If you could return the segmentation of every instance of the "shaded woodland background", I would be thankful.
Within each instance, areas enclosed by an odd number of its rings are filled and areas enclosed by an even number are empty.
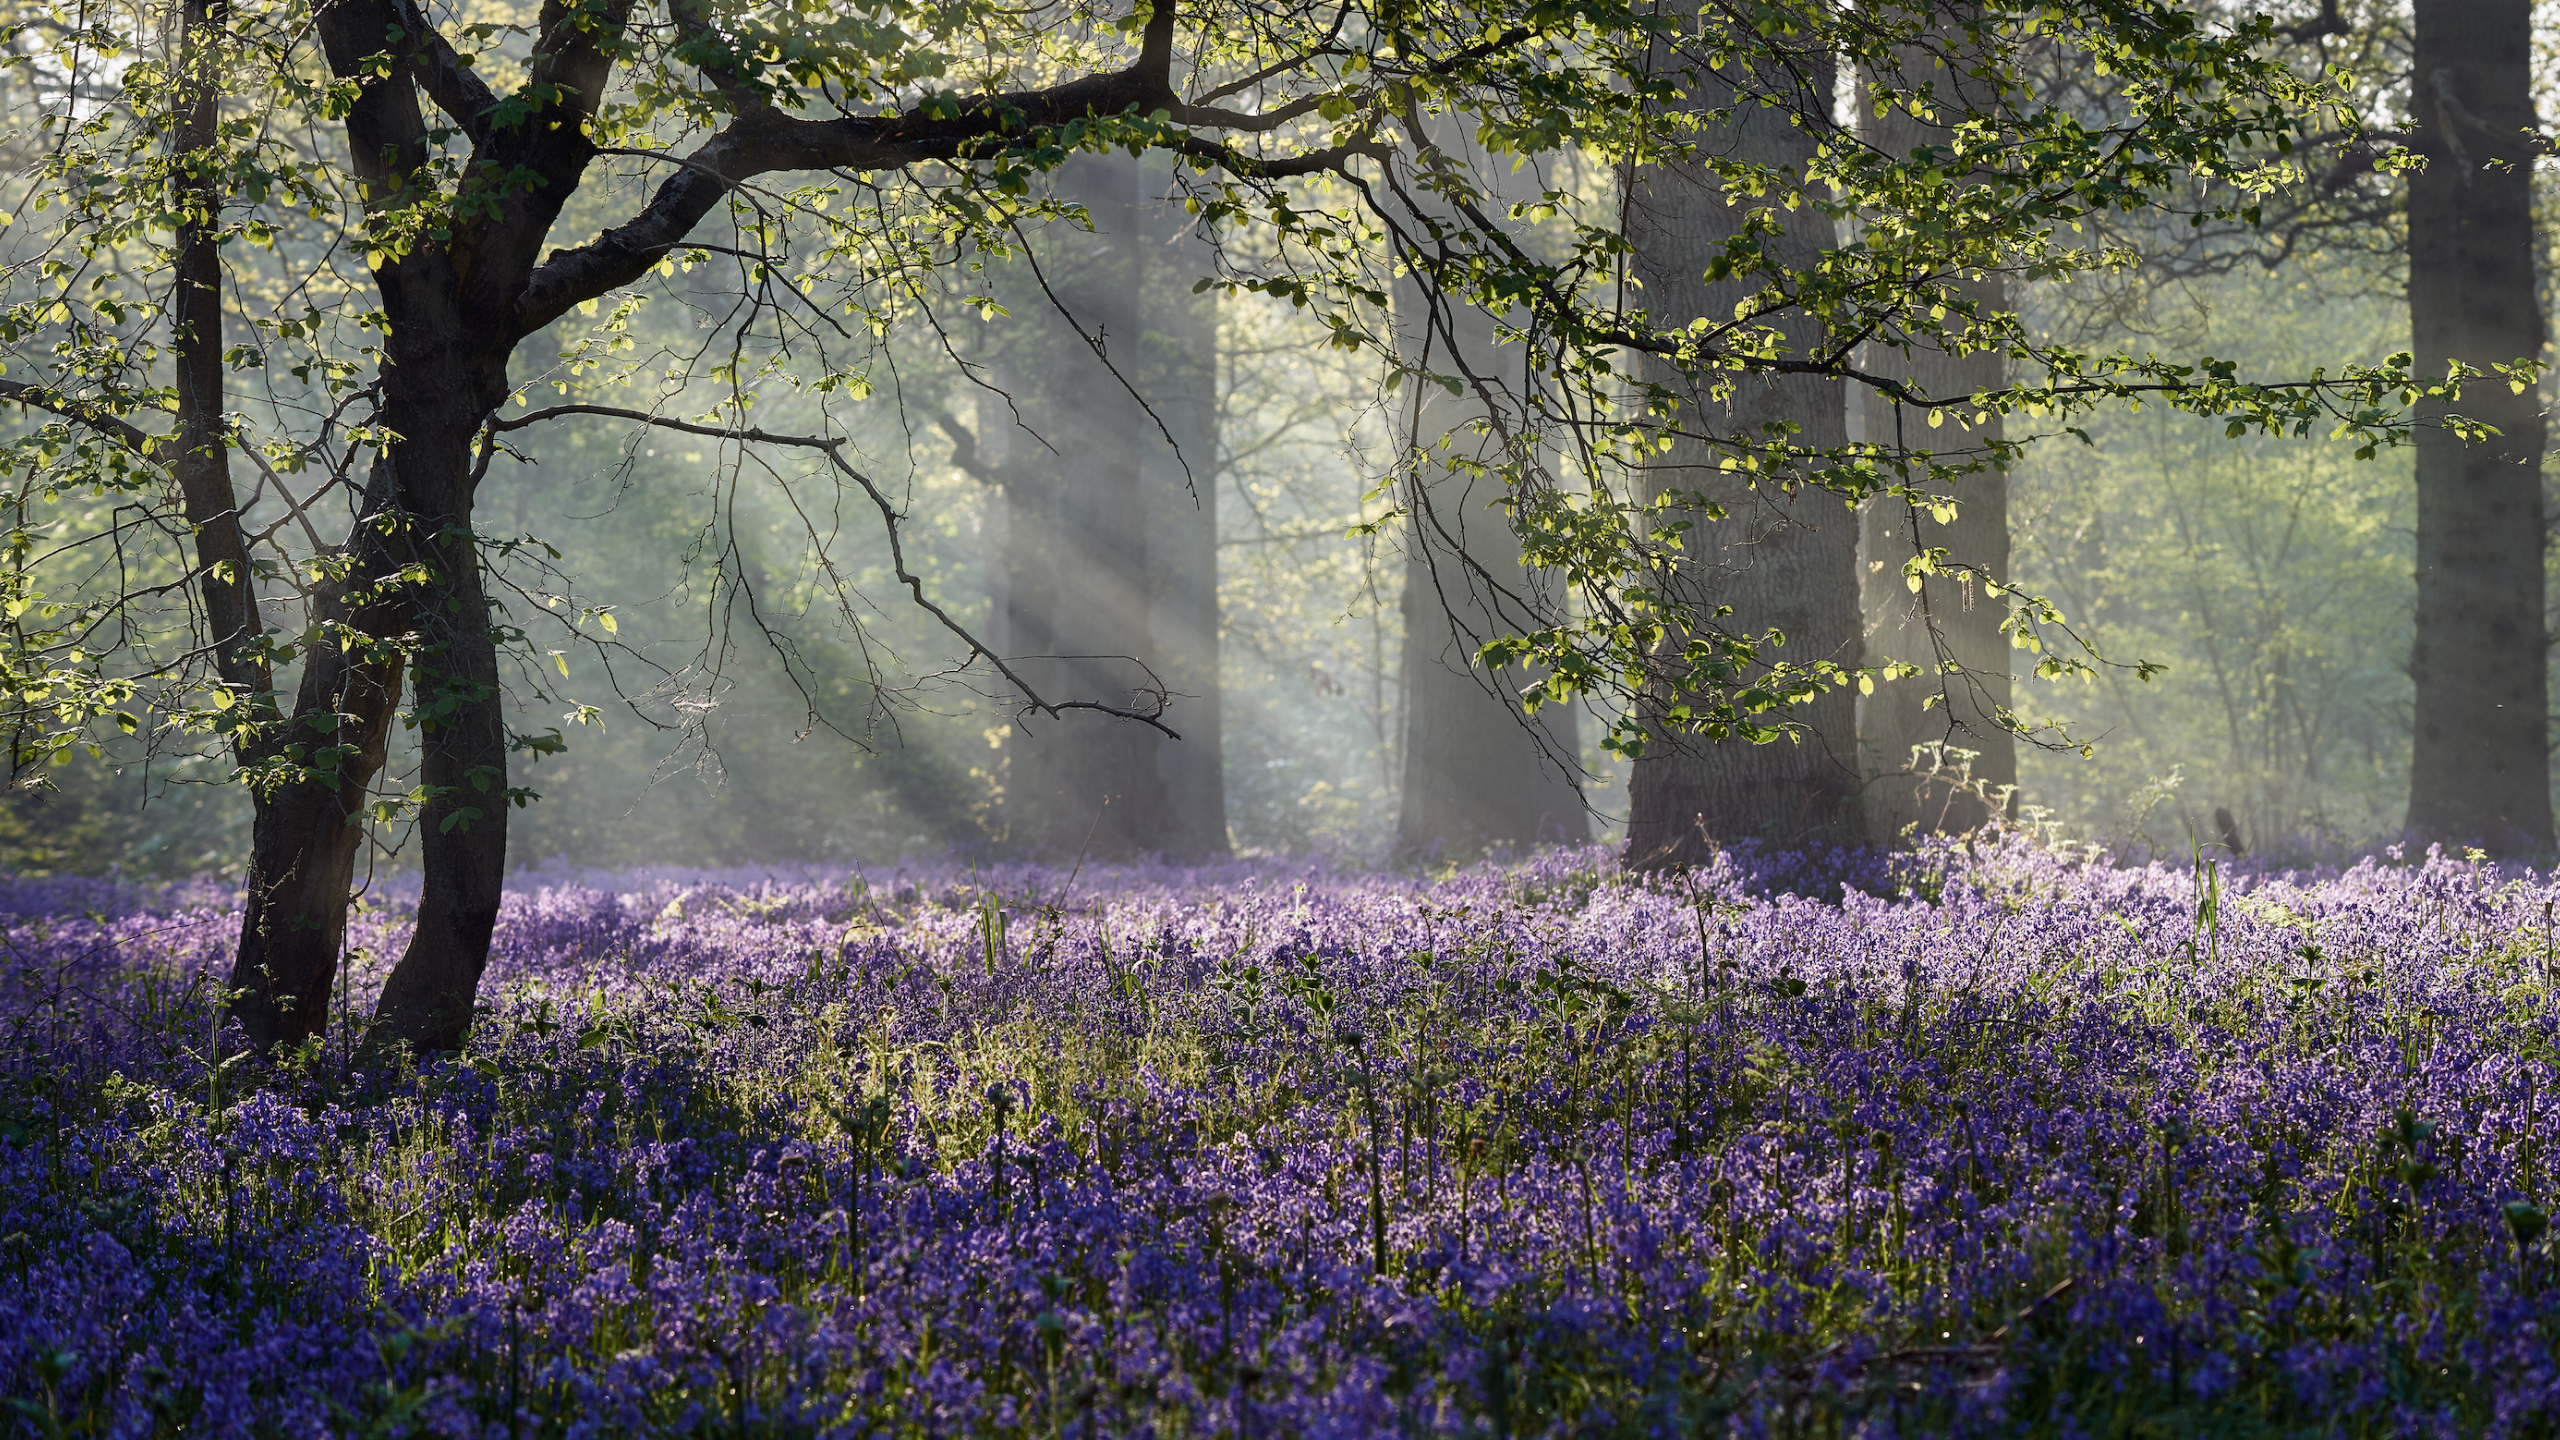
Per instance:
[[[498,459],[482,492],[491,527],[555,547],[559,571],[615,578],[614,630],[552,643],[554,670],[515,677],[524,728],[560,721],[570,748],[529,769],[543,799],[515,822],[518,865],[871,861],[946,854],[1209,858],[1248,852],[1468,860],[1493,843],[1623,838],[1625,766],[1599,751],[1597,717],[1550,712],[1531,731],[1451,637],[1449,587],[1395,526],[1358,534],[1388,506],[1370,487],[1403,437],[1464,423],[1447,399],[1397,393],[1285,300],[1195,293],[1206,267],[1159,173],[1128,157],[1081,157],[1054,177],[1097,226],[1061,268],[990,272],[986,311],[950,316],[862,407],[861,462],[902,489],[909,563],[967,626],[1032,661],[1024,677],[1065,691],[1159,697],[1181,741],[1089,715],[1026,725],[1002,687],[942,675],[964,657],[895,585],[878,528],[826,486],[793,487],[792,459],[595,418],[559,420]],[[2108,415],[2081,439],[2044,438],[2006,480],[2012,574],[2057,602],[2112,659],[2163,662],[2159,678],[2017,685],[2021,713],[2066,721],[2096,752],[2017,747],[2018,803],[2030,818],[2118,846],[2185,850],[2227,808],[2251,848],[2345,846],[2395,836],[2409,801],[2412,500],[2408,452],[2361,461],[2319,437],[2225,439],[2218,423],[2157,411]],[[2275,265],[2230,255],[2117,292],[2024,296],[2036,323],[2098,341],[2214,353],[2275,374],[2408,346],[2398,240],[2387,221],[2314,239]],[[217,761],[131,739],[9,795],[0,814],[0,869],[221,873],[244,855],[249,806]],[[699,306],[654,305],[632,322],[637,352],[689,356],[730,343],[723,316],[741,277],[704,274]],[[1540,777],[1503,817],[1469,817],[1470,767]],[[1448,512],[1499,551],[1503,527],[1455,473]],[[564,357],[549,384],[573,396],[597,361]],[[1451,340],[1500,365],[1488,334]],[[872,607],[840,605],[835,575]],[[2536,193],[2546,249],[2552,189]]]

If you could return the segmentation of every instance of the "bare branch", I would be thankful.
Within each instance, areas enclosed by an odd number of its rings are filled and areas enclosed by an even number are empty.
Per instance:
[[[1092,701],[1043,699],[1013,668],[925,593],[922,578],[907,568],[899,529],[903,518],[882,489],[869,477],[851,465],[840,453],[847,439],[779,434],[758,428],[717,427],[667,418],[628,408],[574,403],[553,406],[488,424],[491,434],[519,429],[568,415],[590,415],[622,419],[708,438],[806,448],[822,453],[833,468],[853,481],[872,499],[882,518],[890,546],[895,578],[910,590],[916,604],[968,647],[973,658],[981,657],[1024,698],[1026,708],[1055,717],[1068,710],[1085,710],[1145,724],[1172,739],[1182,738],[1153,713]]]
[[[897,115],[807,121],[764,108],[740,115],[681,162],[681,172],[662,182],[640,214],[582,246],[552,251],[513,300],[515,334],[530,334],[579,304],[640,278],[682,240],[733,188],[758,175],[781,170],[891,170],[931,161],[957,161],[1075,121],[1122,115],[1180,117],[1191,108],[1169,88],[1173,6],[1168,2],[1150,16],[1138,64],[1035,91],[1009,92],[954,104],[946,97]],[[1364,132],[1347,143],[1277,160],[1248,156],[1202,136],[1168,136],[1164,148],[1250,178],[1287,178],[1340,169],[1350,158],[1378,153]],[[1230,128],[1269,129],[1263,117],[1204,110],[1197,122]]]

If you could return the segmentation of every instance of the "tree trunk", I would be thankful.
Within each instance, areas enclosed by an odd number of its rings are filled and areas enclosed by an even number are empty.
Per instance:
[[[1175,442],[1169,445],[1149,424],[1139,436],[1152,602],[1148,630],[1160,675],[1177,698],[1168,716],[1181,741],[1152,737],[1167,806],[1166,827],[1157,847],[1169,856],[1193,861],[1223,859],[1230,854],[1223,780],[1223,720],[1218,598],[1217,505],[1220,473],[1218,316],[1214,293],[1194,294],[1193,282],[1210,271],[1211,256],[1195,235],[1191,216],[1165,196],[1170,177],[1151,171],[1140,221],[1147,242],[1143,288],[1146,355],[1140,387]]]
[[[1671,583],[1687,601],[1705,610],[1728,605],[1736,632],[1783,631],[1787,661],[1857,665],[1861,656],[1856,517],[1830,492],[1811,486],[1788,496],[1767,476],[1753,486],[1719,469],[1723,452],[1701,441],[1680,438],[1647,477],[1648,499],[1673,490],[1703,495],[1728,513],[1722,521],[1691,513],[1682,567]],[[1652,747],[1632,766],[1626,857],[1638,869],[1668,868],[1705,862],[1721,844],[1754,837],[1782,846],[1862,840],[1853,694],[1835,688],[1779,717],[1801,727],[1801,737],[1757,745],[1686,737]],[[1627,231],[1655,330],[1674,328],[1697,316],[1728,317],[1763,281],[1707,283],[1707,267],[1744,223],[1751,202],[1727,204],[1711,174],[1684,163],[1640,175],[1627,206]],[[1822,450],[1847,443],[1843,383],[1815,376],[1740,380],[1729,400],[1685,394],[1678,420],[1685,428],[1756,441],[1773,422],[1793,425],[1795,445]],[[1814,154],[1815,135],[1790,125],[1785,111],[1737,105],[1728,139],[1735,157],[1801,171]],[[1831,220],[1807,204],[1790,212],[1770,206],[1779,232],[1764,242],[1787,269],[1809,269],[1835,240]],[[1698,111],[1732,105],[1731,87],[1698,64],[1688,90]],[[1808,354],[1821,338],[1800,318],[1782,325],[1789,353]],[[1822,74],[1804,100],[1812,114],[1830,114],[1830,76]],[[1676,376],[1657,374],[1662,383],[1682,388]]]
[[[177,445],[169,467],[193,534],[209,645],[221,679],[247,707],[244,718],[273,716],[270,668],[248,648],[264,632],[230,469],[221,259],[217,238],[220,208],[226,198],[215,178],[219,174],[220,30],[209,20],[209,0],[186,0],[179,54],[188,96],[172,140],[182,161],[172,306]]]
[[[293,766],[307,775],[258,790],[241,936],[230,981],[236,996],[233,1010],[260,1051],[293,1046],[323,1033],[341,957],[353,869],[367,837],[366,795],[383,762],[404,668],[397,641],[406,606],[386,580],[399,569],[379,521],[393,512],[388,464],[378,460],[360,508],[345,581],[323,581],[315,597],[291,719],[260,745],[250,761]]]
[[[1953,494],[1957,517],[1946,525],[1906,502],[1879,499],[1865,507],[1862,568],[1869,663],[1893,660],[1919,665],[1922,676],[1883,683],[1857,706],[1869,835],[1886,843],[1910,830],[1959,832],[1992,818],[1976,790],[2013,794],[2018,774],[2014,735],[2000,721],[2013,700],[2012,645],[2000,627],[2007,610],[1969,574],[1926,577],[1915,594],[1902,571],[1919,547],[1943,547],[1957,560],[2003,578],[2010,570],[2007,475],[1994,469],[1935,486],[1923,480],[1928,454],[1981,453],[2004,438],[1999,415],[1967,431],[1972,406],[1951,405],[1935,430],[1926,409],[1900,405],[1869,387],[1862,399],[1864,442],[1914,453],[1912,475],[1925,491]],[[1862,367],[1934,398],[1962,398],[2004,384],[2005,366],[1998,354],[1951,355],[1940,349],[1898,349],[1870,343]],[[1905,159],[1921,146],[1947,146],[1953,134],[1896,106],[1880,117],[1861,104],[1870,143],[1889,156]],[[1897,89],[1933,82],[1941,94],[1965,95],[1975,82],[1915,50]],[[1960,287],[1988,313],[2006,307],[2006,285],[1996,275]],[[1915,748],[1933,743],[1972,751],[1969,789],[1955,782],[1958,763],[1942,751],[1915,759]],[[1963,32],[1950,24],[1944,36],[1956,42]]]
[[[188,0],[180,56],[190,93],[173,139],[183,160],[173,300],[177,442],[170,469],[194,536],[209,646],[231,701],[233,755],[252,775],[255,815],[240,937],[230,978],[233,1012],[258,1050],[295,1045],[322,1032],[341,953],[353,864],[362,846],[364,795],[381,762],[399,686],[400,660],[337,644],[337,627],[363,623],[350,607],[348,586],[323,580],[309,616],[313,629],[289,721],[276,707],[271,669],[253,644],[264,634],[229,465],[218,215],[219,32],[204,0]],[[258,771],[299,770],[307,777],[276,784]],[[368,491],[363,509],[374,514],[384,497],[379,483]],[[359,561],[359,574],[381,573]]]
[[[2459,403],[2420,402],[2416,443],[2415,725],[2408,826],[2422,838],[2479,842],[2500,850],[2549,850],[2553,841],[2547,705],[2546,539],[2540,467],[2546,432],[2535,387],[2516,395],[2501,377],[2466,384]],[[2427,162],[2410,183],[2407,231],[2413,350],[2421,374],[2455,360],[2479,367],[2541,358],[2546,335],[2535,283],[2531,172],[2539,152],[2531,94],[2532,8],[2525,0],[2418,0],[2415,15],[2411,144]],[[2441,426],[2449,412],[2495,426],[2500,435],[2470,446]]]
[[[466,321],[464,289],[445,253],[428,250],[378,273],[392,325],[383,372],[384,424],[400,437],[385,454],[405,521],[397,534],[420,581],[406,588],[413,648],[411,712],[420,736],[420,777],[429,795],[417,819],[423,875],[416,926],[378,1001],[365,1049],[373,1053],[396,1041],[425,1053],[459,1048],[467,1033],[502,897],[509,810],[506,732],[494,634],[472,530],[473,445],[481,425],[506,398],[506,351]]]
[[[1495,319],[1454,296],[1434,310],[1423,282],[1411,274],[1398,280],[1393,295],[1400,353],[1430,374],[1458,378],[1464,393],[1454,396],[1437,383],[1415,378],[1402,387],[1412,450],[1401,613],[1402,779],[1396,842],[1400,853],[1473,857],[1494,846],[1523,850],[1540,843],[1586,841],[1590,833],[1587,807],[1579,788],[1578,738],[1572,710],[1552,705],[1529,717],[1518,698],[1532,677],[1514,668],[1488,674],[1475,655],[1486,642],[1536,623],[1535,612],[1552,603],[1522,566],[1522,546],[1499,503],[1505,495],[1506,438],[1475,431],[1487,416],[1484,393],[1501,396],[1527,371],[1522,352],[1498,346]],[[1434,129],[1433,144],[1460,157],[1477,178],[1510,177],[1508,163],[1476,153],[1469,125],[1446,120]],[[1512,187],[1534,196],[1536,176],[1522,173]],[[1519,195],[1489,195],[1495,213]]]
[[[313,630],[290,739],[311,715],[354,735],[296,785],[275,793],[255,832],[250,924],[238,963],[256,986],[246,1006],[263,1043],[316,1031],[335,972],[363,793],[379,760],[403,664],[410,664],[426,800],[418,817],[425,876],[416,926],[387,983],[363,1046],[372,1060],[400,1047],[447,1051],[465,1039],[501,899],[511,789],[496,642],[473,531],[474,440],[508,395],[507,366],[515,345],[564,312],[535,280],[549,234],[597,151],[589,123],[609,86],[629,0],[600,0],[572,24],[544,24],[527,89],[536,113],[497,120],[501,102],[454,55],[418,34],[411,13],[377,0],[343,0],[316,10],[313,24],[331,74],[351,90],[342,116],[351,165],[366,212],[400,238],[370,256],[385,325],[375,422],[392,437],[377,458],[363,513],[345,549],[343,591],[323,596],[318,618],[345,622]],[[473,140],[459,209],[442,209],[443,180],[429,175],[456,129],[430,129],[420,105],[421,84]],[[615,232],[610,274],[630,261],[631,226]],[[680,196],[664,213],[690,228]]]
[[[1061,187],[1087,207],[1097,233],[1058,248],[1077,257],[1048,267],[1046,281],[1083,335],[1053,312],[1026,315],[1035,352],[1014,366],[1016,400],[1032,435],[1016,437],[1005,473],[1007,569],[1005,630],[1014,668],[1046,700],[1092,700],[1142,710],[1175,686],[1151,653],[1147,495],[1140,437],[1155,427],[1124,385],[1144,377],[1139,166],[1131,156],[1078,156],[1058,171]],[[1090,711],[1016,716],[1005,800],[1008,836],[1019,849],[1057,859],[1125,859],[1166,850],[1172,830],[1166,785],[1157,761],[1158,733],[1143,725]],[[1181,707],[1168,705],[1167,720],[1180,730]]]

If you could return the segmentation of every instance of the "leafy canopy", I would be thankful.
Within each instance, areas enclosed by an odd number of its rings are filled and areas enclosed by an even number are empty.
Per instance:
[[[2248,224],[2302,175],[2291,154],[2306,135],[2359,127],[2341,82],[2295,68],[2267,18],[2220,23],[2165,0],[1933,5],[1519,0],[1139,4],[510,0],[239,0],[201,8],[19,6],[3,31],[0,365],[34,419],[3,450],[0,694],[21,768],[148,724],[227,738],[263,783],[330,773],[329,714],[293,715],[271,677],[317,645],[417,650],[417,634],[373,632],[319,605],[358,521],[367,469],[390,442],[381,383],[394,327],[448,326],[504,373],[482,410],[481,468],[526,416],[618,412],[757,450],[773,416],[895,537],[904,503],[842,456],[849,406],[893,404],[897,363],[964,364],[946,326],[999,308],[987,276],[1067,243],[1086,217],[1048,178],[1077,152],[1160,153],[1216,259],[1200,285],[1301,309],[1386,379],[1477,394],[1529,563],[1561,587],[1485,572],[1507,625],[1482,658],[1538,667],[1529,706],[1592,693],[1617,703],[1610,745],[1631,755],[1669,734],[1766,740],[1819,688],[1914,675],[1913,656],[1858,669],[1782,659],[1783,638],[1681,596],[1682,535],[1716,497],[1631,478],[1678,438],[1704,443],[1748,485],[1952,510],[1947,484],[2105,406],[2157,403],[2227,419],[2232,434],[2333,432],[2367,454],[2405,434],[2404,409],[2432,385],[2405,357],[2255,378],[2228,361],[2074,349],[1977,300],[1984,276],[2047,285],[2131,266],[2146,223]],[[189,333],[177,322],[170,275],[186,242],[218,244],[228,325],[218,446],[257,476],[224,515],[189,518],[171,478]],[[1706,276],[1740,297],[1728,313],[1659,313],[1628,279],[1627,195],[1669,182],[1703,185],[1736,217]],[[1914,422],[1908,434],[1816,449],[1791,430],[1719,431],[1713,403],[1773,377],[1812,374],[1883,390]],[[1399,276],[1438,306],[1489,311],[1523,358],[1503,375],[1435,373],[1388,315]],[[613,608],[522,536],[477,538],[530,617],[609,646]],[[2003,355],[2010,380],[1976,395],[1924,395],[1863,366],[1881,348]],[[2088,674],[2098,660],[2051,604],[1982,576],[2044,675]],[[1810,139],[1805,163],[1771,163],[1722,143],[1739,121],[1776,119]],[[1786,266],[1769,240],[1807,209],[1835,227],[1816,264]],[[1900,155],[1869,144],[1864,119],[1902,108],[1944,139]],[[206,606],[227,586],[250,595],[255,635],[207,638]],[[651,309],[690,311],[713,342],[637,344]],[[1377,484],[1407,497],[1439,453],[1419,445]],[[206,559],[206,526],[237,526],[240,560]],[[1927,548],[1905,566],[1912,583],[1968,562]],[[1434,145],[1454,125],[1488,164]],[[509,623],[496,636],[538,659],[541,643]],[[427,275],[452,291],[443,310],[418,298]],[[1967,438],[1991,415],[2011,421],[2000,441]],[[939,608],[979,662],[996,657]]]

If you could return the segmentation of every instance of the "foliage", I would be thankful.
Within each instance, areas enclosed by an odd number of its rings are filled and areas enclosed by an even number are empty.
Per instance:
[[[1586,852],[1424,885],[1281,871],[915,872],[777,881],[676,873],[528,886],[511,901],[474,1050],[419,1074],[351,1076],[346,1026],[270,1069],[218,1049],[214,984],[232,916],[221,892],[19,880],[0,890],[13,955],[0,1087],[0,1398],[40,1434],[266,1431],[839,1434],[1226,1433],[1906,1433],[2008,1435],[2539,1433],[2560,1421],[2552,1322],[2552,885],[2470,859],[2370,862],[2324,878],[2091,865],[1988,840],[1883,862],[1747,854],[1670,885],[1634,884]],[[396,897],[355,919],[370,984],[409,903]]]

